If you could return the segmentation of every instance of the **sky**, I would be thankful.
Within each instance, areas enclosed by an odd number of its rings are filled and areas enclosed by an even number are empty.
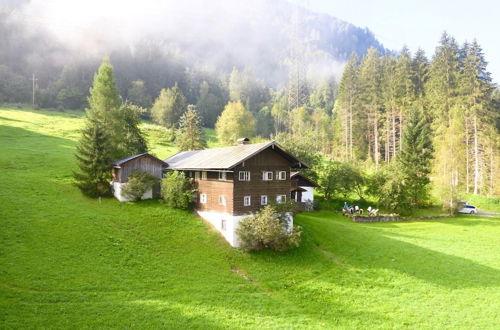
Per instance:
[[[313,11],[326,13],[361,27],[368,27],[386,48],[398,50],[405,45],[414,53],[419,47],[424,49],[428,57],[432,56],[442,33],[446,31],[456,39],[459,44],[476,39],[483,49],[486,59],[489,63],[488,68],[495,82],[500,84],[500,0],[417,0],[294,0],[300,4]]]

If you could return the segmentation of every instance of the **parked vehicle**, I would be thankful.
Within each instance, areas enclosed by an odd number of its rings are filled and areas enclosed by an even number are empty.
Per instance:
[[[462,208],[458,210],[459,213],[470,214],[477,214],[478,210],[475,206],[467,204],[465,204]]]

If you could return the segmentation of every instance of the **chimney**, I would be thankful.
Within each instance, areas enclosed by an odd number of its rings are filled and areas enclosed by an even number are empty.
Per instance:
[[[241,138],[240,137],[237,141],[237,144],[240,145],[245,145],[249,143],[250,141],[250,139],[245,137]]]

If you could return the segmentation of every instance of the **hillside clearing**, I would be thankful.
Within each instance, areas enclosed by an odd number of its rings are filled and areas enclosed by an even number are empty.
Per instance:
[[[167,328],[440,328],[497,328],[500,323],[500,246],[500,217],[469,216],[421,222],[358,224],[331,212],[323,211],[301,214],[295,221],[305,228],[302,247],[283,254],[268,252],[249,254],[231,248],[203,222],[190,213],[168,209],[158,201],[122,204],[113,199],[94,200],[83,197],[71,183],[71,173],[74,169],[73,154],[82,120],[79,112],[26,111],[2,109],[0,115],[0,319],[3,328]],[[166,157],[176,151],[169,143],[155,144],[151,146],[159,157]]]

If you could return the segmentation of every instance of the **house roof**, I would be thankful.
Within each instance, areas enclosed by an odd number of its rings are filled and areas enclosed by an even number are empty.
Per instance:
[[[292,179],[290,180],[298,180],[299,182],[299,186],[312,187],[319,187],[319,185],[309,178],[303,174],[299,172],[291,172],[290,178]]]
[[[300,161],[294,156],[287,152],[274,141],[251,144],[242,144],[235,146],[202,150],[188,151],[179,152],[164,161],[168,163],[168,169],[177,170],[229,170],[246,160],[268,148],[272,148],[292,163],[292,167],[297,167],[308,168],[306,164]]]
[[[142,153],[136,155],[130,156],[114,162],[111,164],[114,166],[120,166],[130,161],[141,157],[146,156],[150,157],[160,162],[165,164],[165,166],[169,165],[162,160],[148,153]]]

